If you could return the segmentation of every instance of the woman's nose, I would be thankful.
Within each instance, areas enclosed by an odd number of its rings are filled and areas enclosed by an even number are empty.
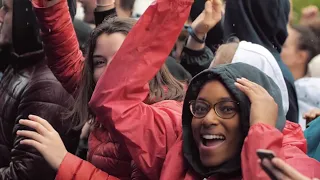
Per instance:
[[[219,123],[218,117],[215,112],[214,109],[211,109],[203,119],[202,124],[204,127],[208,128],[214,125],[218,125]]]

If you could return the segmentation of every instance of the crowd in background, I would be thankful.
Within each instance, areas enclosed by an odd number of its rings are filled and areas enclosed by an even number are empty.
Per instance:
[[[292,180],[314,180],[320,177],[320,10],[313,5],[303,8],[298,23],[294,19],[292,0],[78,0],[2,0],[0,12],[0,179],[61,180],[167,179],[251,180],[255,179]]]

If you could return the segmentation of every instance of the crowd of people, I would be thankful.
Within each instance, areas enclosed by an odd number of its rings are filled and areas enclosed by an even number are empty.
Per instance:
[[[78,0],[3,0],[0,11],[0,180],[97,180],[158,179],[259,180],[315,180],[320,177],[320,13],[316,5],[304,8],[299,22],[294,22],[293,3],[288,0]]]

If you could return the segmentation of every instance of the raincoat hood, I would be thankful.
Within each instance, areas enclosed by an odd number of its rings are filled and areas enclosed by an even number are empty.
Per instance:
[[[231,1],[226,1],[226,10],[224,24],[224,29],[225,41],[232,36],[236,36],[241,40],[245,40],[251,42],[262,45],[266,48],[273,53],[281,53],[282,46],[287,38],[287,27],[289,16],[290,8],[290,4],[289,0],[258,0],[235,0]]]
[[[320,55],[318,55],[312,59],[308,65],[308,73],[310,77],[315,77],[320,78],[320,70],[319,72],[320,66]]]
[[[250,126],[249,122],[250,108],[250,102],[247,96],[239,90],[238,90],[234,84],[237,78],[243,77],[260,85],[266,89],[274,99],[278,105],[278,118],[276,126],[281,132],[285,125],[285,117],[282,105],[281,95],[279,87],[274,82],[271,78],[255,67],[242,63],[233,63],[235,64],[230,64],[218,66],[216,68],[205,70],[193,78],[186,93],[183,108],[182,122],[183,124],[183,149],[185,158],[194,171],[203,177],[207,177],[218,174],[230,174],[238,172],[241,170],[241,162],[240,158],[241,148],[239,150],[239,154],[232,159],[217,167],[207,168],[203,166],[200,160],[198,149],[194,141],[192,131],[191,123],[193,115],[192,114],[189,107],[189,102],[196,99],[202,87],[208,82],[214,80],[218,80],[223,83],[226,88],[240,104],[240,118],[241,126],[240,124],[243,139],[247,136]]]
[[[232,63],[242,62],[253,66],[257,68],[263,72],[271,78],[278,86],[281,90],[282,102],[284,112],[286,115],[289,109],[289,100],[287,87],[281,70],[276,60],[272,54],[267,49],[260,45],[244,41],[240,41],[239,45],[232,61]]]
[[[40,56],[42,60],[44,56],[42,42],[40,38],[40,30],[35,14],[34,14],[30,0],[13,0],[13,6],[12,43],[12,48],[11,53],[13,56],[13,61],[18,61],[15,63],[31,63],[28,61],[32,61],[40,58],[34,58]],[[76,9],[76,0],[68,0],[69,10],[72,19],[75,15]],[[22,62],[27,61],[29,62]]]

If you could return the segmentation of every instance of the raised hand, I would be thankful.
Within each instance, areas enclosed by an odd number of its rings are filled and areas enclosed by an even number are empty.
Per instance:
[[[220,21],[222,17],[222,13],[223,5],[221,0],[207,0],[205,4],[205,8],[203,11],[194,21],[191,26],[194,31],[199,38],[200,38],[204,37],[206,33],[208,33],[210,29],[211,29]]]
[[[20,124],[31,128],[36,130],[36,132],[34,131],[25,130],[17,131],[17,135],[26,137],[27,138],[19,142],[22,144],[29,145],[33,147],[38,150],[50,165],[53,169],[57,170],[62,162],[64,158],[67,153],[67,151],[59,135],[49,123],[45,120],[37,116],[31,115],[28,118],[31,120],[20,120],[19,122]]]
[[[319,11],[318,7],[314,5],[310,5],[310,6],[303,8],[301,12],[301,18],[300,23],[306,25],[316,19],[319,15]]]
[[[313,120],[320,116],[320,109],[314,109],[304,114],[303,118],[307,120],[307,124],[311,122]]]
[[[249,98],[251,103],[250,118],[250,124],[251,126],[258,123],[263,123],[268,125],[275,126],[278,116],[278,106],[271,95],[262,87],[259,85],[244,78],[240,78],[242,79],[237,79],[237,82],[235,83],[236,87],[240,89]]]

